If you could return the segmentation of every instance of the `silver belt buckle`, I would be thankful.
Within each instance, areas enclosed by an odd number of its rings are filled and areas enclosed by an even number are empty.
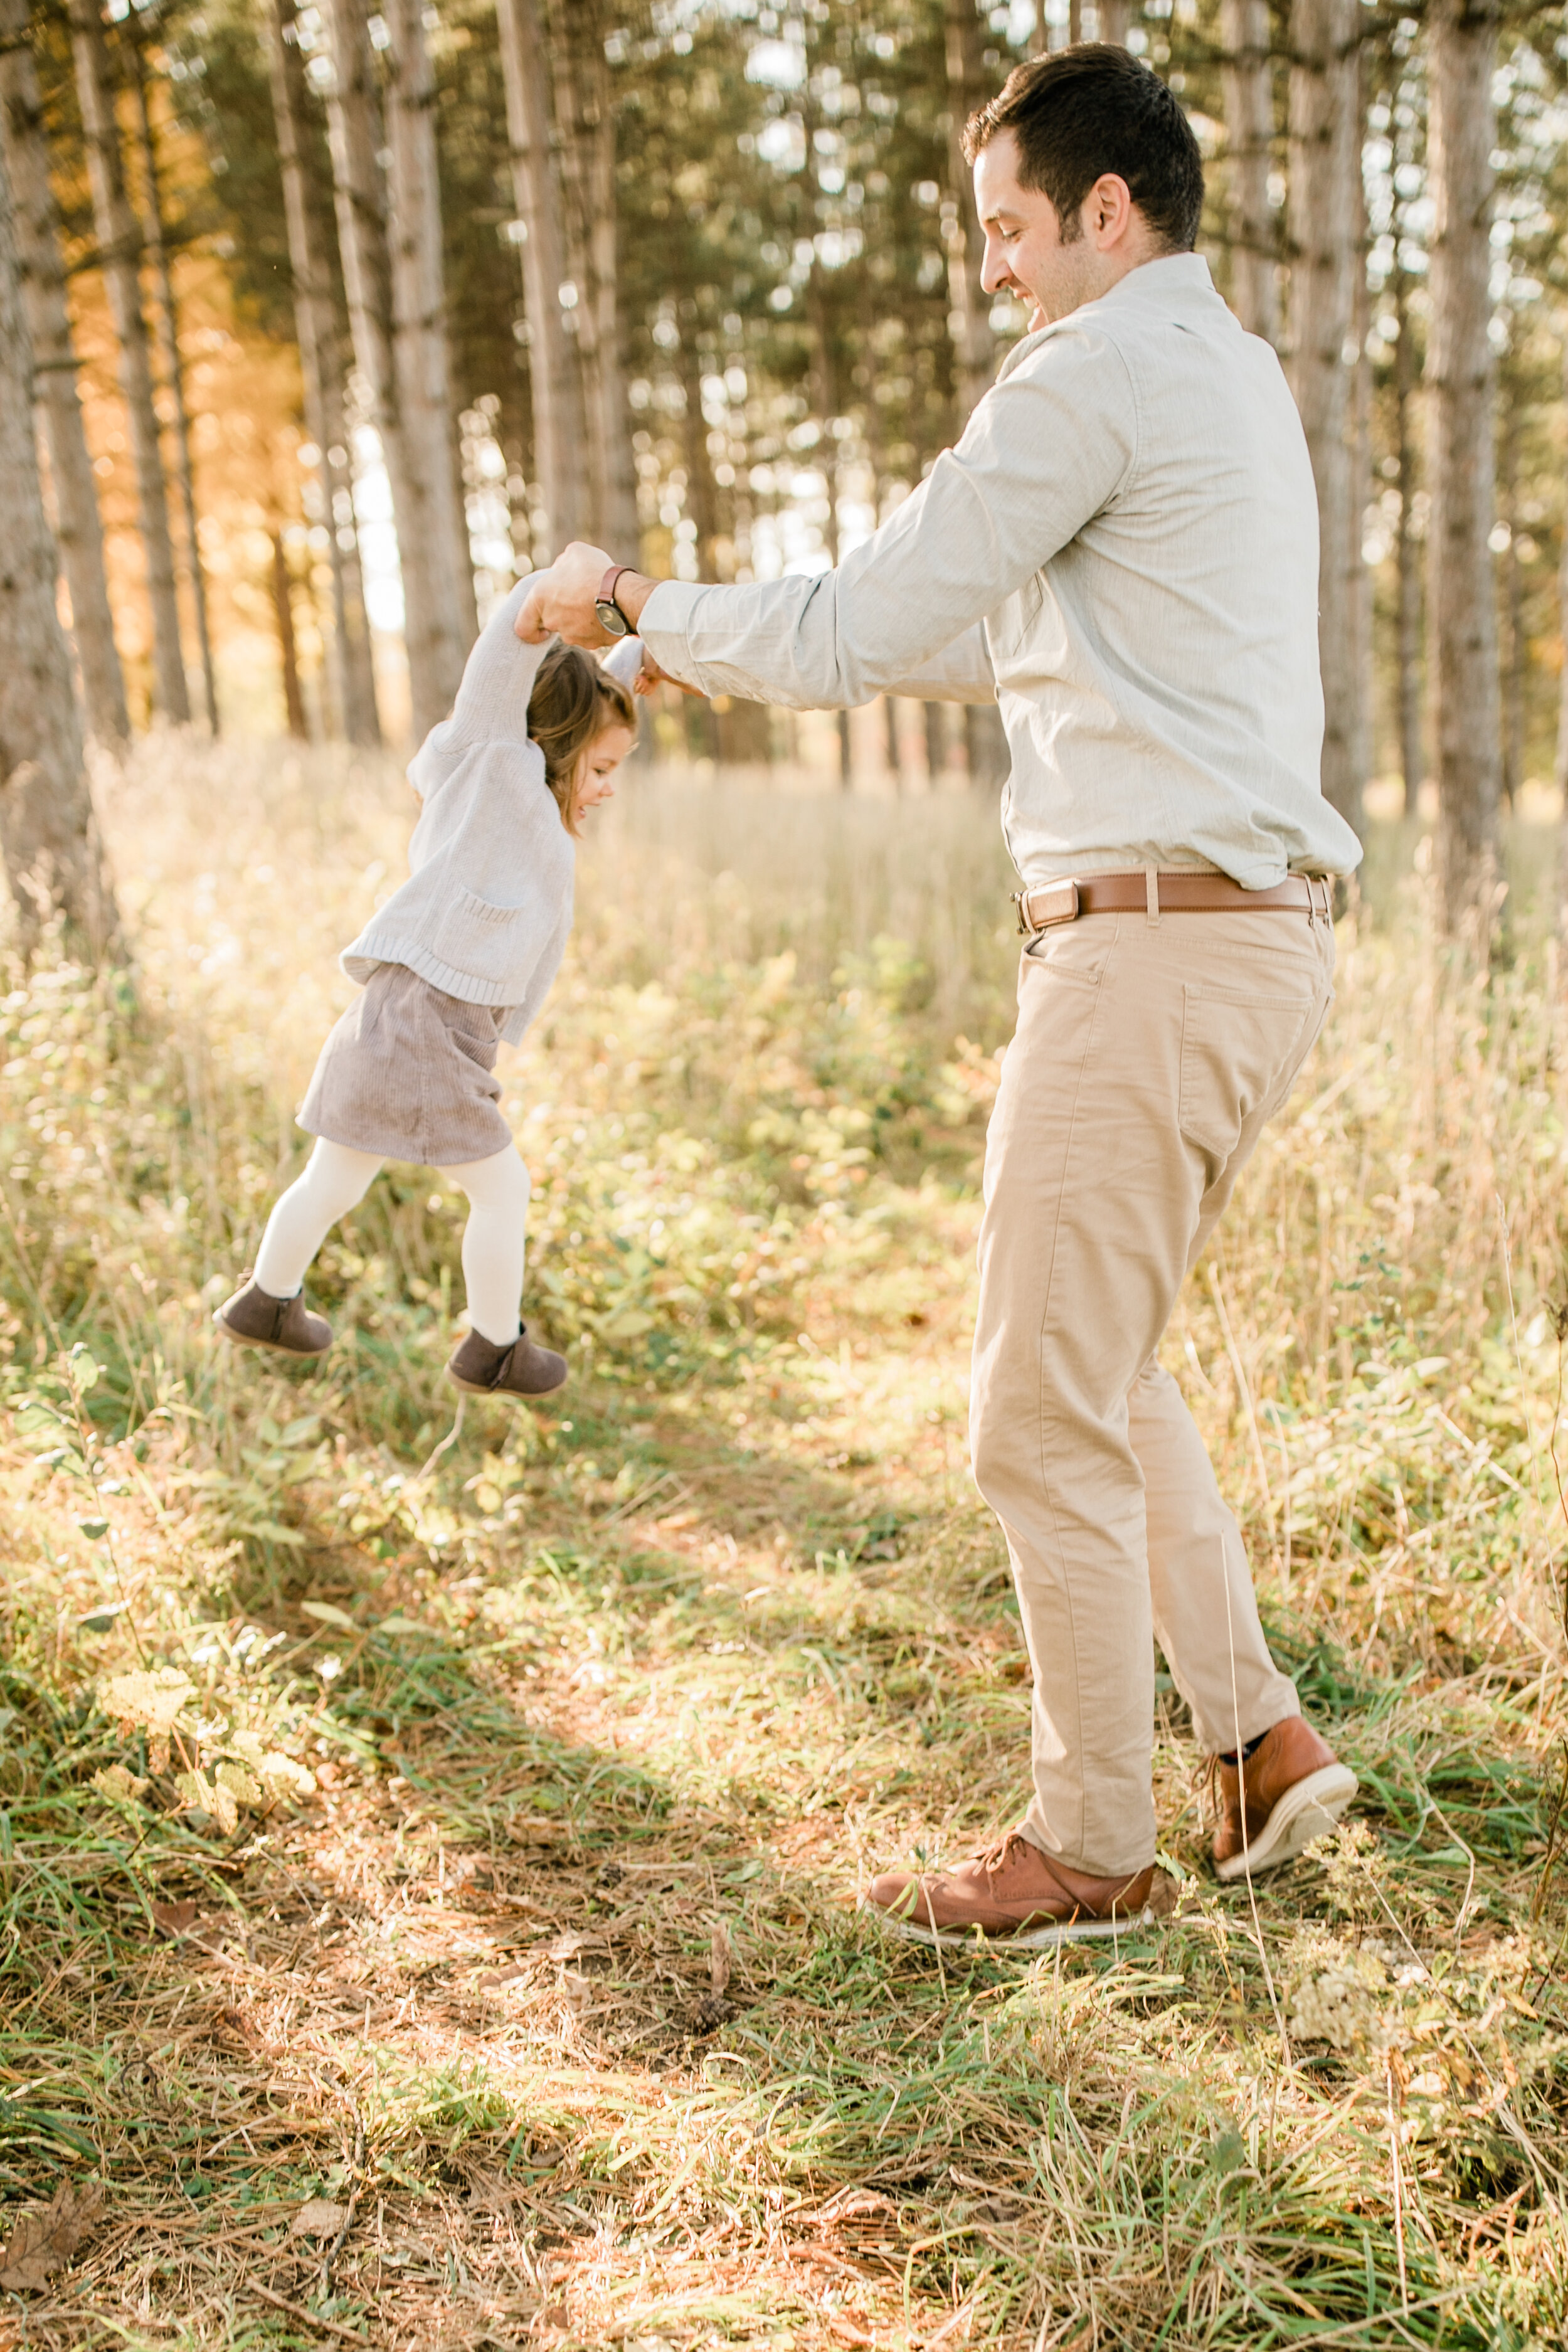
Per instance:
[[[1033,940],[1047,929],[1077,919],[1079,912],[1079,887],[1073,880],[1024,889],[1010,895],[1016,910],[1017,930],[1021,937]],[[1026,902],[1031,899],[1053,899],[1059,900],[1037,921],[1026,920]]]

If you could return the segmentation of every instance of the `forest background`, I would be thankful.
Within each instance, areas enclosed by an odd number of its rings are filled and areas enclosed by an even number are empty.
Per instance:
[[[400,741],[444,708],[474,623],[515,574],[581,533],[679,576],[726,579],[826,564],[894,508],[957,432],[1023,314],[985,296],[957,126],[1021,55],[1086,30],[1125,41],[1171,79],[1201,136],[1210,177],[1202,247],[1244,322],[1279,344],[1304,416],[1321,491],[1329,793],[1359,823],[1366,785],[1385,814],[1433,778],[1468,866],[1495,846],[1495,808],[1558,772],[1563,730],[1563,31],[1554,9],[1436,5],[1425,13],[1330,0],[1053,12],[1048,5],[607,6],[515,0],[374,14],[356,0],[302,9],[165,0],[113,16],[7,1],[10,148],[61,532],[93,727],[111,740],[131,715]],[[933,710],[841,731],[843,770],[999,772],[999,730]],[[799,757],[799,730],[748,709],[690,710],[686,751],[726,761]],[[66,413],[79,390],[86,446]]]
[[[1564,1523],[1568,1054],[1559,929],[1565,440],[1562,11],[1330,0],[1059,9],[917,0],[614,7],[603,0],[63,8],[0,0],[0,849],[14,898],[0,1018],[0,2345],[793,2346],[1555,2347],[1568,2333]],[[1363,1788],[1335,1843],[1255,1891],[1208,1875],[1203,1758],[1165,1675],[1153,1728],[1162,1837],[1184,1904],[1156,1941],[1035,1960],[892,1947],[854,1906],[873,1868],[968,1849],[1022,1805],[1029,1699],[1004,1547],[967,1478],[963,1423],[979,1172],[1016,976],[994,720],[897,702],[837,719],[667,699],[581,853],[576,934],[548,1009],[502,1080],[533,1183],[528,1314],[573,1356],[572,1387],[536,1413],[451,1404],[440,1377],[461,1295],[458,1201],[426,1171],[390,1169],[312,1270],[336,1345],[301,1374],[231,1356],[209,1330],[301,1145],[291,1114],[346,985],[334,962],[405,856],[407,739],[445,707],[478,618],[572,530],[687,578],[823,566],[894,507],[953,436],[1023,320],[983,295],[956,127],[1017,56],[1084,32],[1127,41],[1178,88],[1209,163],[1203,249],[1240,316],[1279,343],[1311,446],[1321,519],[1326,788],[1363,833],[1366,862],[1341,912],[1334,1019],[1181,1305],[1164,1349],[1241,1516],[1274,1648]]]

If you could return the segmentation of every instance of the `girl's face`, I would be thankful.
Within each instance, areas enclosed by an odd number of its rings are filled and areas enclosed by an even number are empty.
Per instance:
[[[637,740],[633,730],[618,723],[608,726],[593,738],[582,754],[576,799],[578,811],[585,812],[614,796],[613,774]]]

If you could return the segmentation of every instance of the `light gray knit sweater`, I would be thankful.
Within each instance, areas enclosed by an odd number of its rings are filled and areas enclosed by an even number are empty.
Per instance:
[[[546,782],[542,754],[527,735],[528,702],[545,647],[523,645],[512,625],[530,583],[521,581],[489,620],[469,655],[452,715],[433,729],[407,771],[425,804],[409,845],[410,877],[377,911],[340,959],[348,976],[363,983],[381,962],[403,963],[447,995],[505,1010],[500,1034],[518,1044],[540,1008],[559,966],[574,913],[574,845]],[[641,663],[641,645],[629,638],[616,647],[607,666],[628,685]]]

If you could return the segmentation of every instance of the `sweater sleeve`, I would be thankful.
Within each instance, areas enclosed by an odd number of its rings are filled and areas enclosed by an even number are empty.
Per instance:
[[[468,656],[452,714],[432,729],[408,768],[409,780],[425,800],[449,782],[466,754],[488,741],[518,745],[528,742],[528,706],[547,645],[524,644],[515,635],[514,621],[531,583],[527,576],[518,583],[491,615]]]

